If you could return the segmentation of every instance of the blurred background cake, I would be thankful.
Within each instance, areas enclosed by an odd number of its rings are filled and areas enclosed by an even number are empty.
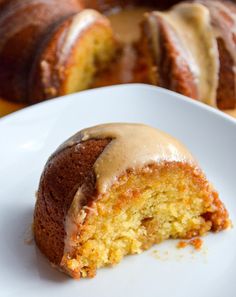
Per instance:
[[[97,87],[117,84],[138,82],[152,84],[166,88],[188,96],[223,110],[234,110],[236,104],[235,53],[235,38],[236,6],[233,1],[203,0],[183,2],[158,0],[154,1],[129,1],[113,0],[101,1],[71,0],[49,1],[37,0],[0,0],[0,116],[37,102],[86,89]]]

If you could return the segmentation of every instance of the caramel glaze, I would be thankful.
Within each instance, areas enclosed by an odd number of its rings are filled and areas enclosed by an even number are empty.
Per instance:
[[[216,40],[211,25],[210,13],[206,7],[197,3],[182,3],[175,6],[169,11],[163,13],[157,12],[155,13],[159,15],[168,23],[169,23],[176,32],[180,40],[187,52],[189,65],[192,72],[195,78],[195,82],[198,88],[199,98],[202,101],[213,106],[216,106],[216,92],[218,84],[219,58]]]
[[[217,104],[218,108],[225,110],[226,109],[232,109],[236,107],[236,56],[235,52],[236,30],[236,5],[228,1],[222,1],[198,0],[196,1],[202,4],[208,8],[211,16],[211,22],[212,26],[218,45],[220,66],[219,69],[219,82],[217,92]]]
[[[112,123],[110,124],[104,124],[85,129],[76,134],[59,147],[59,151],[66,148],[74,145],[78,143],[92,139],[111,139],[111,141],[96,161],[94,165],[94,168],[96,176],[97,189],[99,193],[103,194],[114,184],[117,179],[129,169],[139,169],[153,163],[168,162],[177,162],[186,163],[197,166],[196,161],[186,148],[181,143],[171,136],[155,128],[142,124],[120,123]]]
[[[166,162],[179,162],[195,164],[195,160],[185,147],[179,142],[171,136],[157,129],[141,124],[116,123],[112,124],[108,124],[100,125],[86,129],[82,131],[82,141],[95,138],[96,139],[113,139],[96,161],[94,167],[97,180],[97,188],[100,193],[105,193],[126,170],[131,169],[141,168],[152,163]]]

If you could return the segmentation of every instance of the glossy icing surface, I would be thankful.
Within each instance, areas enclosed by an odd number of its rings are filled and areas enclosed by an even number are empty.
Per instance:
[[[204,102],[213,106],[216,106],[216,94],[218,83],[219,59],[216,39],[211,24],[211,20],[209,10],[203,5],[196,3],[184,3],[174,6],[170,11],[164,12],[156,12],[156,14],[163,18],[176,32],[186,51],[187,59],[191,70],[195,78],[199,93],[199,99]]]
[[[231,11],[229,7],[228,7],[223,3],[219,1],[208,1],[204,2],[200,1],[209,8],[211,13],[212,23],[216,37],[222,37],[226,43],[226,47],[230,53],[236,63],[235,39],[236,29],[236,19],[235,12]],[[223,15],[225,16],[224,21],[219,22],[218,20],[221,19],[222,14]],[[230,25],[230,29],[229,31],[229,27]]]
[[[236,91],[236,46],[235,42],[236,38],[236,15],[235,11],[233,11],[223,3],[219,1],[200,1],[204,6],[205,4],[209,9],[211,16],[211,21],[216,38],[222,39],[228,52],[229,52],[231,57],[233,61],[232,66],[232,71],[234,74],[234,88]]]
[[[117,179],[129,169],[138,169],[153,163],[168,162],[180,162],[196,164],[195,160],[187,149],[177,140],[171,136],[155,128],[142,124],[120,123],[113,123],[109,124],[104,124],[85,129],[75,135],[62,145],[60,149],[77,144],[78,146],[81,141],[85,141],[89,139],[111,139],[111,142],[110,142],[96,161],[94,165],[94,170],[96,175],[97,187],[99,193],[104,193],[114,184]]]

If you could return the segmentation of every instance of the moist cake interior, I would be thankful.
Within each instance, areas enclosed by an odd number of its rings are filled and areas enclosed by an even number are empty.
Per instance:
[[[203,234],[210,230],[218,231],[224,228],[228,224],[225,220],[225,210],[214,212],[219,203],[218,194],[209,195],[205,183],[200,181],[199,175],[193,176],[191,168],[185,165],[175,164],[167,165],[145,171],[141,174],[135,174],[131,173],[120,179],[119,185],[114,187],[99,201],[82,209],[78,217],[86,219],[85,224],[81,225],[79,238],[67,238],[67,245],[76,247],[73,252],[63,255],[62,264],[68,271],[72,275],[80,271],[82,277],[94,277],[97,268],[119,263],[125,255],[140,253],[154,244],[170,238],[181,238],[186,239]],[[77,209],[77,203],[70,209],[70,216],[76,215]]]
[[[65,93],[69,94],[72,93],[87,89],[92,83],[94,79],[95,74],[107,68],[109,63],[114,55],[114,48],[113,41],[108,33],[104,35],[104,27],[97,25],[93,30],[92,34],[86,34],[83,38],[83,46],[79,47],[75,53],[75,61],[73,66],[70,70],[69,79],[65,88]]]

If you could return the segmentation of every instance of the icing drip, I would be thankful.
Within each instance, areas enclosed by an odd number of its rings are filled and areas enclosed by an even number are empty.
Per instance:
[[[203,1],[199,0],[199,2],[208,7],[211,15],[211,20],[214,31],[216,38],[219,38],[223,40],[226,48],[233,60],[232,68],[232,72],[235,74],[234,87],[236,93],[236,42],[235,44],[236,36],[236,16],[235,12],[231,11],[229,7],[228,7],[223,3],[219,1]]]
[[[174,6],[169,12],[155,12],[159,15],[175,30],[186,51],[188,58],[188,62],[191,70],[196,79],[199,95],[199,99],[204,102],[213,106],[216,106],[216,93],[218,85],[219,57],[216,39],[212,30],[210,15],[208,9],[202,5],[197,3],[185,3]]]
[[[236,62],[236,46],[235,42],[236,30],[236,15],[227,6],[222,3],[218,1],[206,1],[205,3],[203,2],[210,10],[212,21],[212,23],[216,37],[221,37],[225,42],[226,47],[228,51],[229,51],[235,62]],[[218,21],[222,19],[222,15],[225,15],[224,21]],[[229,27],[230,25],[230,29],[229,31]]]
[[[159,64],[160,56],[160,40],[159,31],[156,25],[156,18],[154,14],[146,14],[147,18],[148,28],[147,35],[149,35],[148,33],[150,32],[150,37],[152,41],[152,49],[154,53],[155,58],[158,64]]]

